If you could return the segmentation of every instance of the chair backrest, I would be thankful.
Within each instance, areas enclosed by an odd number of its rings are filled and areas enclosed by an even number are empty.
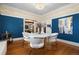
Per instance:
[[[24,38],[28,38],[28,37],[30,33],[24,32],[22,33]]]
[[[59,33],[52,33],[50,36],[50,37],[55,38],[57,38],[58,34]]]
[[[57,38],[58,34],[59,33],[52,33],[49,38],[50,40],[48,41],[52,42],[55,42]]]

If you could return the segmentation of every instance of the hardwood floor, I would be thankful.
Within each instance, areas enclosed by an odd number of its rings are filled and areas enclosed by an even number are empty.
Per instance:
[[[14,42],[9,44],[7,48],[7,53],[5,54],[10,55],[79,55],[79,47],[74,46],[66,44],[62,42],[57,42],[57,44],[53,43],[54,44],[48,45],[46,42],[45,45],[43,48],[38,49],[34,49],[30,47],[28,42],[25,42],[21,40],[17,41]]]

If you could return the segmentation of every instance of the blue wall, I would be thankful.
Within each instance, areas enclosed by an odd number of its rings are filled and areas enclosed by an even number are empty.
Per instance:
[[[12,36],[13,38],[22,37],[23,27],[23,19],[21,18],[14,17],[2,15],[0,15],[0,34],[5,33],[7,31],[12,34]]]
[[[59,32],[58,23],[58,19],[66,17],[69,17],[67,16],[66,16],[58,18],[52,20],[52,33],[57,32],[60,34],[58,36],[58,38],[65,40],[71,41],[74,42],[79,43],[79,14],[75,14],[71,15],[68,15],[73,17],[72,21],[73,23],[72,22],[73,28],[73,34],[68,34],[62,33],[64,34],[59,33]]]

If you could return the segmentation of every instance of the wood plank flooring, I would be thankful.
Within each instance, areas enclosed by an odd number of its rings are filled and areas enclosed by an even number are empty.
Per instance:
[[[45,42],[45,46],[42,48],[38,49],[34,49],[30,47],[28,42],[24,42],[23,40],[18,40],[20,41],[15,41],[9,44],[8,43],[7,51],[6,55],[79,55],[79,47],[74,46],[66,44],[62,42],[57,42],[57,44],[54,43],[50,45],[46,43]]]

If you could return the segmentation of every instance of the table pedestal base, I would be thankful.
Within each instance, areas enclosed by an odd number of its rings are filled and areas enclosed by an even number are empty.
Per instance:
[[[40,48],[44,47],[44,43],[38,44],[31,44],[30,42],[30,47],[33,48]]]

